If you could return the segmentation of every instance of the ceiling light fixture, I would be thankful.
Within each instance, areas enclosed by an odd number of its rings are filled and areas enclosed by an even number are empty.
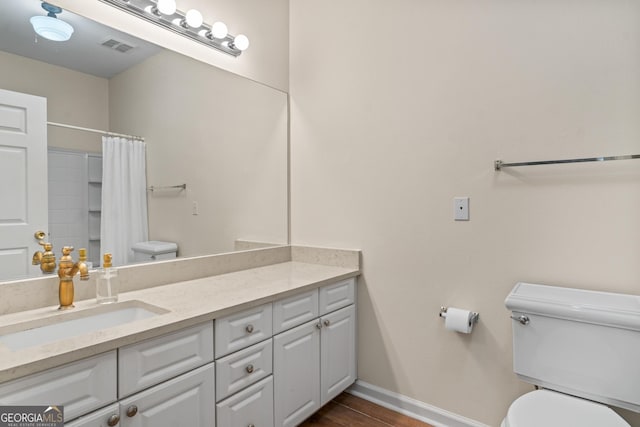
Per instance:
[[[69,40],[75,29],[68,23],[57,18],[56,14],[62,13],[62,9],[60,7],[44,2],[40,5],[44,10],[48,12],[47,16],[38,15],[30,18],[30,21],[36,34],[46,39],[54,41],[65,41]]]
[[[141,18],[198,42],[238,58],[249,46],[249,39],[244,35],[233,36],[228,33],[227,26],[221,22],[216,22],[211,26],[205,23],[201,12],[195,9],[191,9],[185,13],[177,9],[176,0],[100,0]]]

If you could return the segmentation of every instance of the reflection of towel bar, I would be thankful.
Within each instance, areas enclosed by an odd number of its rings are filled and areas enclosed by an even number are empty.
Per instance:
[[[502,160],[494,160],[494,170],[499,171],[506,167],[514,167],[538,165],[562,164],[571,163],[598,162],[620,160],[640,159],[640,154],[634,154],[632,155],[606,156],[587,158],[570,159],[560,160],[533,161],[525,162],[504,163]]]
[[[148,187],[148,190],[152,192],[156,191],[167,190],[175,189],[186,190],[186,183],[184,184],[177,185],[171,186],[152,186]]]

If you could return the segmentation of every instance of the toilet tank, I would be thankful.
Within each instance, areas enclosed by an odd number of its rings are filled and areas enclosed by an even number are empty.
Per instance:
[[[177,244],[173,242],[155,241],[144,241],[132,245],[132,250],[134,253],[134,262],[147,262],[171,259],[176,258],[178,249]]]
[[[513,345],[513,371],[523,380],[541,387],[640,412],[640,296],[591,291],[518,282],[506,299],[505,304],[512,313]],[[527,318],[522,321],[518,320],[523,316]]]

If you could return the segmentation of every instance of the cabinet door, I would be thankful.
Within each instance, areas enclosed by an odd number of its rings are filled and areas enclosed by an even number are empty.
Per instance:
[[[274,341],[274,414],[276,426],[295,426],[312,414],[320,407],[320,336],[319,321],[317,319],[275,336]]]
[[[183,426],[196,427],[211,427],[215,425],[214,375],[214,363],[202,367],[120,401],[120,422],[122,427],[179,427]]]
[[[69,423],[65,423],[65,427],[109,427],[120,426],[119,421],[120,418],[119,413],[119,407],[117,403],[115,403],[107,407],[95,411],[87,415],[81,417]]]
[[[221,402],[217,406],[217,423],[218,427],[254,426],[255,427],[273,427],[273,383],[272,376],[270,376]]]
[[[321,352],[321,405],[324,405],[344,390],[356,380],[356,374],[355,309],[352,305],[322,317]]]

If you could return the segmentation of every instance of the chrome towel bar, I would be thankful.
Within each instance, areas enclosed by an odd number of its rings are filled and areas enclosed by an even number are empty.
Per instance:
[[[608,156],[584,158],[557,160],[534,161],[526,162],[519,162],[505,163],[501,160],[494,160],[494,170],[499,171],[506,167],[534,166],[537,165],[562,164],[571,163],[598,162],[620,160],[640,159],[640,154],[633,154],[631,155]]]
[[[170,190],[175,189],[186,190],[187,183],[184,184],[177,185],[171,186],[153,186],[147,187],[148,191],[154,192],[155,191]]]

